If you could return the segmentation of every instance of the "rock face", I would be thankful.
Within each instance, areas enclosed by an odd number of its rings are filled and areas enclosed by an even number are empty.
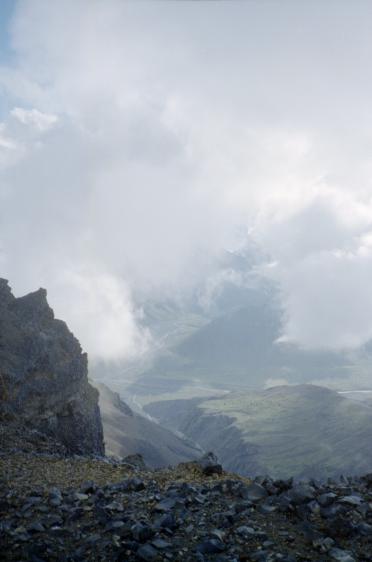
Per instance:
[[[3,420],[37,430],[49,435],[58,440],[69,453],[96,454],[104,454],[102,425],[98,403],[98,392],[88,383],[87,370],[87,355],[83,353],[79,343],[63,321],[54,318],[54,314],[46,299],[46,292],[43,288],[18,299],[13,296],[6,280],[0,278],[0,415]]]

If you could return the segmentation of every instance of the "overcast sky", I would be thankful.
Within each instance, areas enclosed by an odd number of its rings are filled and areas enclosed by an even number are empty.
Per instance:
[[[141,352],[148,338],[140,323],[141,310],[133,295],[156,296],[182,294],[208,276],[215,258],[226,248],[235,248],[250,236],[270,257],[270,265],[262,271],[280,284],[288,320],[282,338],[309,347],[355,347],[372,337],[372,5],[371,1],[312,1],[126,2],[119,0],[3,0],[0,5],[0,276],[8,278],[17,296],[44,285],[57,315],[65,319],[91,355],[106,358],[129,357]]]

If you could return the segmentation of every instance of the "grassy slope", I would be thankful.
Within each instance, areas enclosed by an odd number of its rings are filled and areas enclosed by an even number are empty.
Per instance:
[[[324,471],[332,473],[341,470],[354,472],[356,466],[362,470],[372,470],[372,458],[369,445],[372,428],[372,408],[364,407],[323,388],[303,385],[299,387],[279,387],[248,395],[243,394],[224,399],[208,401],[200,405],[203,411],[209,414],[227,415],[235,420],[235,425],[241,432],[245,441],[259,446],[258,459],[259,463],[265,466],[270,474],[276,474],[284,469],[287,473],[296,474],[307,468],[320,466]]]
[[[188,416],[184,416],[180,429],[201,444],[205,448],[211,448],[217,453],[226,468],[244,473],[263,472],[275,476],[327,475],[345,473],[359,473],[372,471],[372,455],[370,444],[372,429],[372,409],[366,405],[359,404],[325,388],[308,385],[286,386],[248,393],[231,394],[224,397],[200,402],[197,406],[192,406]],[[156,408],[148,409],[157,416],[162,409],[160,403]],[[168,407],[167,414],[169,422],[170,415]],[[175,402],[174,411],[178,408]]]

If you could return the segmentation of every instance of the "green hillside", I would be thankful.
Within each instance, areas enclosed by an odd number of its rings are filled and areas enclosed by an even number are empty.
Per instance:
[[[372,430],[372,408],[344,397],[328,389],[311,385],[275,387],[264,391],[230,394],[223,397],[190,403],[188,408],[186,402],[159,402],[146,406],[146,410],[166,423],[171,424],[199,443],[203,448],[214,450],[227,468],[244,474],[267,473],[278,477],[311,475],[322,476],[344,473],[352,474],[372,471],[372,452],[370,446]]]

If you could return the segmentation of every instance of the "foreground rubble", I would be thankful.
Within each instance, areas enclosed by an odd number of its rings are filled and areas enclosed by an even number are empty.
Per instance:
[[[220,467],[212,462],[182,464],[173,469],[147,471],[137,459],[124,462],[79,457],[66,458],[48,454],[10,453],[0,456],[0,539],[2,560],[43,562],[100,560],[121,561],[214,561],[218,562],[259,561],[335,560],[342,562],[372,560],[372,476],[319,483],[315,481],[295,483],[291,481],[274,481],[268,478],[257,478],[253,481],[223,472]]]

